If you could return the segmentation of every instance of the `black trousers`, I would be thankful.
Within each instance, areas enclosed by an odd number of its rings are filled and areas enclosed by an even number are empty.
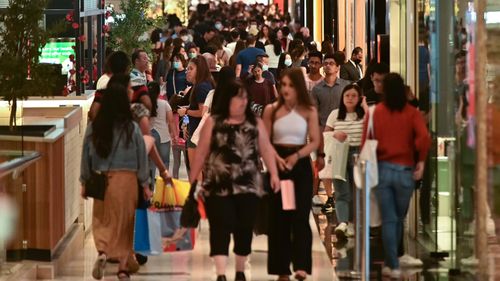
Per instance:
[[[208,196],[206,199],[206,210],[210,228],[209,232],[210,236],[210,256],[223,255],[228,256],[231,234],[233,234],[234,244],[233,252],[237,255],[242,256],[248,256],[251,252],[251,246],[253,235],[253,228],[255,221],[256,210],[258,205],[258,197],[254,194],[237,194],[239,195],[219,196]]]
[[[312,269],[312,232],[309,223],[309,216],[312,205],[312,194],[313,176],[312,172],[311,161],[309,157],[304,157],[298,161],[290,173],[280,175],[280,179],[289,179],[293,180],[295,188],[296,210],[292,211],[283,211],[282,206],[281,192],[276,194],[272,193],[268,239],[268,273],[276,275],[291,275],[290,264],[293,263],[293,271],[303,270],[310,274]],[[289,155],[296,152],[285,149],[276,147],[277,152],[284,158]]]

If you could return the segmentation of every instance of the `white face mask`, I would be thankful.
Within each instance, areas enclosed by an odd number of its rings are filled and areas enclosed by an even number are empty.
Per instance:
[[[188,36],[181,36],[181,40],[184,42],[187,42],[189,38]]]
[[[262,70],[264,71],[268,71],[269,67],[267,64],[263,64],[262,66]]]
[[[292,60],[290,59],[286,59],[284,62],[284,63],[287,67],[291,66],[292,62]]]

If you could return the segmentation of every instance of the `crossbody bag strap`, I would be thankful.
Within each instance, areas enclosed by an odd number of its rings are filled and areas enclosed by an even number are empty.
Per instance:
[[[107,173],[110,169],[113,161],[114,156],[121,139],[124,129],[124,127],[123,126],[120,132],[119,137],[116,144],[115,145],[110,156],[111,156],[107,171],[106,171]]]

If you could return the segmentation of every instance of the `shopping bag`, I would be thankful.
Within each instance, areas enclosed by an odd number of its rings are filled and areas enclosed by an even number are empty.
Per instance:
[[[375,106],[369,107],[369,119],[367,131],[367,137],[359,155],[358,161],[367,161],[366,170],[366,187],[372,188],[378,185],[378,170],[377,151],[378,141],[374,139],[374,125],[373,121]],[[353,174],[355,184],[358,188],[362,188],[363,179],[365,176],[358,165],[354,165]]]
[[[195,195],[197,184],[196,180],[191,186],[188,197],[182,209],[180,221],[181,221],[181,226],[187,228],[194,228],[198,227],[199,222],[201,218],[201,213],[200,215],[198,200]]]
[[[281,180],[280,183],[281,194],[282,204],[282,209],[286,211],[292,210],[296,210],[295,191],[294,182],[291,180]]]
[[[333,131],[329,131],[327,132],[323,132],[324,146],[325,159],[324,160],[325,164],[323,169],[319,171],[318,175],[320,179],[333,179],[333,163],[335,159],[334,160],[333,153],[335,148],[333,135]]]
[[[184,205],[187,198],[189,194],[190,186],[189,182],[179,180],[175,179],[171,179],[173,184],[168,183],[166,184],[161,177],[157,177],[156,182],[155,191],[153,195],[152,202],[153,208],[158,211],[173,210],[181,210]]]
[[[161,229],[162,237],[169,238],[173,236],[180,227],[180,219],[181,211],[160,211],[161,223]],[[188,250],[192,250],[194,247],[195,237],[194,233],[194,229],[188,229],[188,231],[184,234],[182,238],[178,239],[176,242],[165,246],[163,250],[165,252],[177,251]]]
[[[161,223],[160,214],[150,209],[136,209],[136,214],[134,230],[134,251],[139,254],[148,256],[153,255],[160,255],[163,251],[162,241],[161,236]]]
[[[332,166],[333,172],[332,171],[333,178],[341,180],[346,181],[346,171],[349,152],[349,148],[350,146],[348,141],[341,142],[336,139],[332,137],[333,139],[333,150],[332,157],[336,160],[332,162]]]

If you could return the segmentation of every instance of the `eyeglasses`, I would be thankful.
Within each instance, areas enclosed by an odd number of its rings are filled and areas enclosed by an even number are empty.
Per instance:
[[[331,62],[333,61],[327,62],[325,60],[324,65],[327,66],[325,65],[333,66],[337,65],[336,62]]]

